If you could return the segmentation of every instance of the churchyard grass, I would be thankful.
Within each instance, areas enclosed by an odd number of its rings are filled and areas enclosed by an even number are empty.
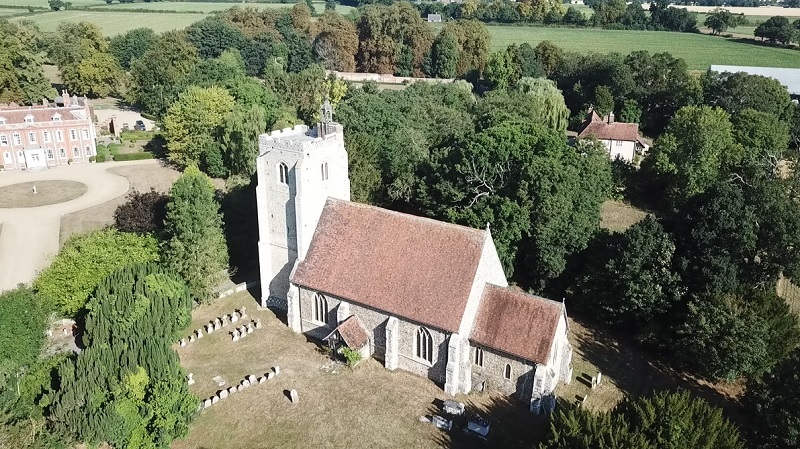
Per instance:
[[[526,42],[534,46],[543,40],[548,40],[568,51],[578,52],[584,54],[618,52],[624,54],[639,50],[645,50],[651,53],[668,52],[676,57],[684,59],[691,70],[707,70],[712,64],[800,68],[800,51],[791,49],[760,45],[754,41],[750,42],[702,34],[652,31],[607,30],[592,28],[573,28],[488,25],[491,36],[491,46],[493,51],[504,49],[512,43],[521,44]]]
[[[405,448],[473,447],[475,442],[456,433],[454,439],[427,423],[419,423],[419,417],[435,413],[434,399],[446,399],[444,392],[431,381],[402,371],[392,372],[385,370],[380,362],[373,359],[363,361],[353,370],[342,364],[335,366],[336,373],[324,367],[331,365],[330,359],[316,344],[293,332],[269,310],[256,310],[255,300],[245,292],[194,310],[192,324],[186,334],[213,319],[243,306],[247,308],[247,321],[260,317],[263,327],[233,343],[228,332],[234,328],[231,324],[184,347],[176,346],[185,370],[192,373],[196,383],[189,389],[203,400],[221,389],[211,379],[219,375],[227,381],[225,388],[238,384],[245,375],[263,376],[273,366],[280,366],[280,374],[264,383],[234,394],[201,413],[192,424],[187,439],[173,442],[172,449],[206,447],[219,449],[249,447],[331,447],[331,441],[336,447]],[[545,420],[529,414],[524,406],[507,400],[500,395],[476,394],[456,398],[466,403],[469,409],[491,415],[493,431],[498,447],[529,448],[544,434]],[[292,405],[283,391],[297,389],[300,403]],[[531,431],[532,422],[537,431]]]
[[[601,220],[600,227],[613,232],[623,232],[632,225],[645,218],[647,213],[630,205],[620,201],[612,200],[607,200],[602,204],[601,213]]]

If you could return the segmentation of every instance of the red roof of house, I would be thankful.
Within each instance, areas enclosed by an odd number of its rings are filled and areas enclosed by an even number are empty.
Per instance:
[[[602,118],[592,109],[584,122],[584,129],[578,134],[578,138],[583,138],[591,135],[601,140],[607,140],[630,141],[635,142],[639,140],[638,124],[632,123],[612,122],[610,123]]]
[[[563,312],[563,304],[554,301],[530,295],[523,292],[490,284],[486,284],[473,330],[470,339],[476,344],[504,352],[540,364],[546,364],[550,356],[550,352],[560,318]]]
[[[587,125],[578,135],[579,139],[592,135],[601,140],[606,140],[629,141],[635,142],[639,140],[638,128],[638,124],[625,123],[613,122],[615,123],[593,122]]]
[[[328,199],[322,213],[306,257],[298,266],[292,278],[295,284],[446,331],[457,332],[460,324],[477,270],[487,232],[347,201]]]

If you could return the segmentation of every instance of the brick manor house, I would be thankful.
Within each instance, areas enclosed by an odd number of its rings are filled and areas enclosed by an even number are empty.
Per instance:
[[[70,97],[65,90],[52,104],[45,98],[41,104],[30,106],[20,106],[14,103],[0,105],[0,152],[2,156],[0,163],[5,170],[43,168],[72,163],[81,163],[88,162],[90,157],[96,154],[96,132],[92,118],[92,112],[89,100],[75,96]]]
[[[288,326],[297,332],[380,359],[388,370],[402,369],[428,378],[439,384],[450,395],[488,389],[518,396],[536,412],[547,406],[558,383],[570,381],[572,348],[568,341],[566,313],[563,303],[533,296],[509,286],[489,229],[474,229],[349,201],[350,185],[342,125],[333,122],[330,107],[323,107],[323,121],[312,129],[302,125],[260,136],[257,165],[258,187],[259,250],[262,304],[286,310]]]

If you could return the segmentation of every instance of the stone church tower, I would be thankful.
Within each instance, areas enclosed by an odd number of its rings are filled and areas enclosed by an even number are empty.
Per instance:
[[[348,170],[348,157],[344,146],[343,129],[341,125],[332,121],[332,111],[327,99],[322,108],[322,121],[311,130],[304,124],[259,136],[259,155],[257,161],[258,184],[256,189],[259,227],[259,259],[262,296],[261,306],[272,305],[286,310],[286,295],[289,288],[289,277],[296,260],[304,258],[314,233],[326,199],[330,197],[350,201],[350,184]]]

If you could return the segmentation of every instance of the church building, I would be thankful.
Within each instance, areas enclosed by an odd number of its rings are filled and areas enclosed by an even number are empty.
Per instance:
[[[551,398],[558,382],[570,382],[572,349],[567,339],[567,319],[563,303],[537,297],[509,287],[489,229],[479,230],[348,201],[350,186],[342,126],[332,121],[330,107],[325,105],[321,124],[312,129],[302,125],[260,136],[258,166],[259,255],[263,305],[286,310],[289,328],[314,338],[345,346],[382,361],[388,370],[402,369],[428,378],[442,386],[451,395],[487,389],[517,396],[538,413],[544,398]]]

